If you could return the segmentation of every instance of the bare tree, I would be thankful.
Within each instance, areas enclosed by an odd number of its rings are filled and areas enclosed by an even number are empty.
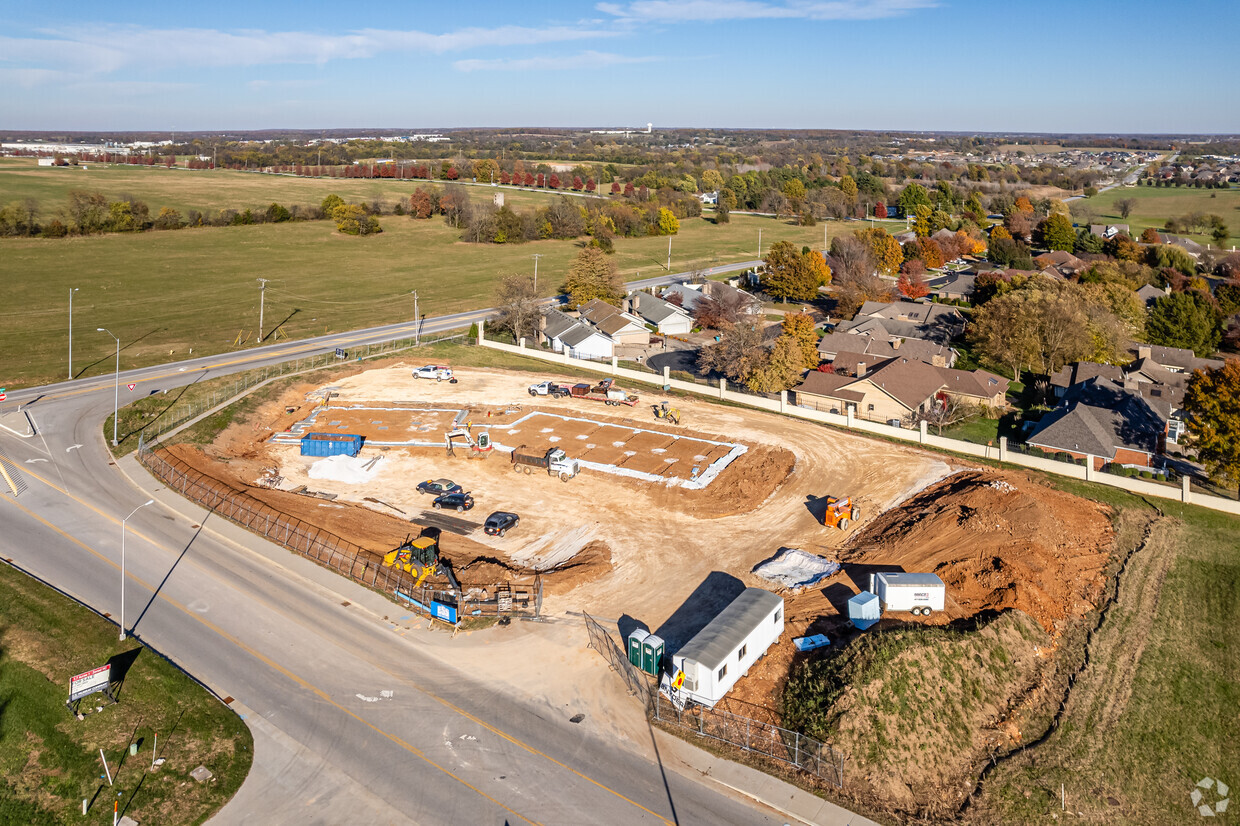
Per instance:
[[[1122,218],[1127,219],[1138,202],[1133,198],[1116,199],[1112,204],[1113,208],[1117,210]]]
[[[742,380],[749,375],[754,368],[764,364],[768,353],[763,341],[762,327],[755,323],[739,323],[725,326],[721,331],[719,341],[703,348],[699,353],[698,366],[701,371],[721,373],[731,380]]]
[[[533,337],[537,329],[541,310],[532,275],[512,273],[502,276],[496,292],[496,305],[498,313],[495,325],[501,329],[511,332],[515,341],[523,337]]]
[[[940,437],[944,428],[970,420],[981,414],[981,409],[977,406],[964,402],[957,397],[943,393],[935,398],[929,409],[918,414],[918,421],[925,421],[930,425],[936,427]]]
[[[719,289],[712,295],[703,294],[692,307],[691,314],[697,326],[712,329],[721,329],[727,325],[737,323],[746,314],[755,299],[737,290]]]

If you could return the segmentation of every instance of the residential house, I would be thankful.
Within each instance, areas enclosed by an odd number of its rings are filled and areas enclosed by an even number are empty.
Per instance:
[[[1038,256],[1033,259],[1035,264],[1043,271],[1050,270],[1052,276],[1061,279],[1073,276],[1086,269],[1086,263],[1069,252],[1061,250],[1056,250]]]
[[[693,323],[689,313],[681,307],[645,292],[636,292],[628,298],[628,311],[639,316],[648,324],[654,325],[661,335],[684,335],[691,332]]]
[[[719,281],[707,281],[699,284],[682,283],[670,286],[664,291],[662,297],[674,304],[678,303],[687,312],[691,314],[696,303],[704,296],[717,300],[736,299],[744,314],[762,314],[763,310],[757,298],[745,291]]]
[[[568,352],[573,358],[602,359],[613,357],[614,352],[612,339],[589,324],[571,317],[556,309],[549,309],[542,315],[537,336],[539,344],[549,344],[555,352]]]
[[[1139,344],[1134,342],[1127,351],[1138,360],[1151,358],[1160,365],[1173,372],[1190,373],[1197,369],[1216,369],[1224,366],[1224,361],[1219,359],[1210,359],[1198,357],[1192,350],[1154,345]]]
[[[1093,224],[1089,225],[1089,231],[1092,235],[1106,239],[1110,239],[1122,234],[1131,237],[1129,225],[1125,223],[1105,225]]]
[[[1181,247],[1194,258],[1199,258],[1203,253],[1207,251],[1206,247],[1190,238],[1171,234],[1159,231],[1158,235],[1160,242],[1164,244],[1172,244]]]
[[[1144,285],[1136,291],[1138,297],[1144,304],[1147,310],[1152,308],[1157,301],[1168,294],[1169,290],[1160,289],[1151,285]]]
[[[970,301],[976,287],[977,272],[963,271],[950,274],[941,279],[936,279],[931,288],[932,293],[942,300],[953,300]]]
[[[1057,407],[1042,417],[1028,438],[1027,443],[1047,451],[1068,453],[1078,460],[1092,455],[1095,470],[1111,463],[1145,468],[1156,467],[1156,457],[1163,452],[1170,416],[1169,406],[1102,377],[1096,377],[1071,388]]]
[[[872,333],[880,336],[923,339],[945,344],[964,331],[965,319],[962,313],[954,307],[936,304],[901,300],[889,303],[870,301],[864,303],[852,321],[839,323],[836,329],[841,332]]]
[[[824,335],[817,344],[821,360],[832,362],[838,359],[849,364],[853,355],[866,355],[881,359],[901,357],[919,360],[941,367],[953,367],[959,353],[948,345],[921,339],[907,339],[851,333],[833,332]]]
[[[641,318],[599,299],[592,299],[579,307],[578,311],[582,319],[609,337],[617,345],[648,345],[650,341],[650,332]]]
[[[939,367],[920,361],[901,357],[886,360],[872,367],[868,360],[859,359],[851,375],[811,371],[793,391],[795,404],[842,413],[852,406],[855,416],[869,420],[911,422],[919,413],[928,412],[945,398],[952,397],[969,403],[995,407],[1003,407],[1010,381],[985,371],[963,371]]]

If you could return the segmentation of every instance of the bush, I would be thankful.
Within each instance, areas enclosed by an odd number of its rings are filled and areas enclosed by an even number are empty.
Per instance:
[[[1154,473],[1150,471],[1140,471],[1140,477],[1144,479],[1154,479]]]

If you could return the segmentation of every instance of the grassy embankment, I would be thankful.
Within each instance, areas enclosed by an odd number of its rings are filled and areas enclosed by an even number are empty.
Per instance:
[[[421,312],[436,316],[491,304],[497,277],[505,272],[533,272],[532,254],[539,253],[539,290],[548,296],[557,291],[579,247],[576,241],[542,241],[516,245],[467,245],[440,219],[422,221],[384,215],[382,235],[358,239],[337,234],[328,221],[60,239],[0,239],[0,277],[5,285],[6,307],[0,310],[0,350],[9,389],[67,378],[68,290],[79,288],[74,300],[74,375],[99,375],[113,369],[114,342],[95,328],[106,327],[122,339],[121,369],[180,359],[231,350],[239,334],[253,343],[258,327],[259,277],[268,278],[264,324],[268,342],[274,328],[291,339],[411,319],[413,308],[410,291],[418,290]],[[756,258],[759,228],[765,250],[778,239],[815,247],[823,242],[824,227],[804,228],[767,218],[734,215],[731,224],[717,225],[706,219],[687,219],[672,240],[672,270],[677,271]],[[617,239],[615,260],[626,280],[665,273],[668,238]],[[238,187],[267,186],[266,199],[285,198],[284,188],[314,185],[316,199],[343,183],[220,172]],[[124,169],[126,175],[176,182],[200,180],[189,172],[155,169]],[[827,237],[857,228],[851,223],[827,224]],[[17,197],[11,186],[0,190],[0,198]],[[517,193],[529,198],[546,199],[546,194]],[[152,196],[151,207],[168,201]]]
[[[239,717],[179,670],[133,639],[118,643],[116,626],[8,565],[0,565],[0,764],[4,779],[0,787],[0,823],[111,823],[114,799],[122,812],[142,823],[201,823],[235,794],[250,769],[253,746],[251,734]],[[85,719],[76,721],[65,707],[70,677],[111,661],[114,680],[123,675],[116,706],[95,694],[81,703]],[[196,782],[187,775],[199,765],[206,765],[215,776],[207,783]],[[102,780],[101,747],[113,774],[113,786]],[[156,732],[162,765],[151,770]],[[81,816],[82,799],[92,801],[88,816]],[[129,756],[130,743],[140,743],[138,756]]]
[[[1162,230],[1168,218],[1178,218],[1193,212],[1219,215],[1228,227],[1231,233],[1226,243],[1227,247],[1240,246],[1240,188],[1221,190],[1182,187],[1176,188],[1148,187],[1143,185],[1135,187],[1119,187],[1082,201],[1098,211],[1097,223],[1128,223],[1134,239],[1138,237],[1147,226]],[[1128,218],[1122,218],[1113,204],[1116,200],[1133,199],[1137,202]],[[1218,246],[1208,234],[1186,235],[1204,245]]]

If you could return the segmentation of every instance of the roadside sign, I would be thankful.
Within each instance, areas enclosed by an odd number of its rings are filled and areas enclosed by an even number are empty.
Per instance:
[[[6,388],[0,388],[0,401],[4,401],[6,398]]]
[[[94,693],[107,690],[110,685],[110,663],[89,671],[73,676],[70,683],[69,703]]]
[[[136,385],[135,383],[129,383],[127,386],[128,390],[132,391],[135,389]]]
[[[676,675],[672,683],[672,687],[678,690],[682,688],[685,680],[685,675],[682,670],[678,670]]]
[[[432,601],[432,615],[436,618],[455,625],[457,619],[457,607],[437,601]]]
[[[343,348],[335,348],[335,354],[336,358],[341,359],[347,358],[347,351]]]

